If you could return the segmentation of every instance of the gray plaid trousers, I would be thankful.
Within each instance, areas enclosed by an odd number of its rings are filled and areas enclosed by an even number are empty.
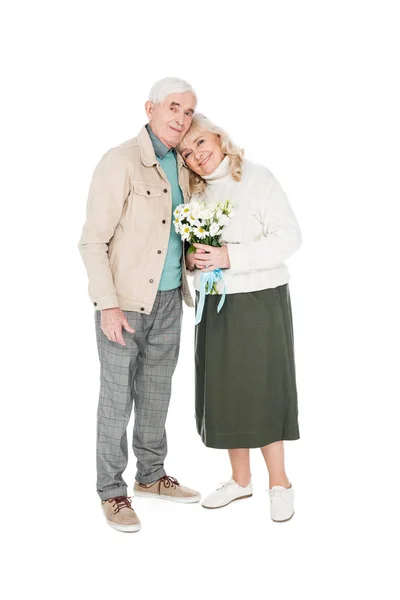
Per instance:
[[[141,483],[151,483],[165,475],[164,462],[167,452],[167,442],[165,426],[171,391],[171,381],[178,359],[182,318],[182,303],[181,288],[168,291],[158,291],[151,314],[147,315],[131,311],[124,311],[135,333],[123,332],[126,347],[109,340],[101,330],[101,311],[95,312],[96,333],[100,364],[100,391],[97,418],[97,491],[102,500],[127,494],[127,486],[122,476],[128,461],[127,428],[133,405],[135,418],[133,434],[133,450],[137,460],[136,480]]]

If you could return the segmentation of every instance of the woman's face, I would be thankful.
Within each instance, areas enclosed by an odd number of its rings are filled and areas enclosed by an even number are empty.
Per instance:
[[[224,155],[221,149],[219,136],[211,132],[206,132],[195,130],[194,135],[188,135],[183,141],[180,150],[182,156],[187,166],[193,171],[200,176],[209,175],[215,171],[223,159]]]

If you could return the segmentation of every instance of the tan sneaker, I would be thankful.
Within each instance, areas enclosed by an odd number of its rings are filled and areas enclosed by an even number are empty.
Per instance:
[[[140,521],[131,506],[131,501],[129,497],[121,496],[102,501],[102,507],[108,523],[111,527],[119,531],[126,532],[134,532],[139,530],[141,526]]]
[[[174,478],[169,476],[165,476],[151,484],[142,484],[135,481],[134,488],[135,496],[144,497],[159,498],[181,503],[191,503],[198,502],[201,498],[201,494],[189,488],[183,486]]]

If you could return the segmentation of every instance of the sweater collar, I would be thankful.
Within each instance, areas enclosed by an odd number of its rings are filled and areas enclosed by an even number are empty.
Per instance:
[[[212,174],[208,175],[204,175],[202,178],[209,184],[210,184],[218,180],[225,179],[230,175],[231,169],[230,160],[228,156],[226,155],[217,168]]]

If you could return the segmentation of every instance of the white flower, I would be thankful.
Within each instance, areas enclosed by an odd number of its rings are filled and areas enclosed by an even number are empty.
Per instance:
[[[180,217],[182,210],[187,206],[184,204],[179,204],[175,209],[173,212],[174,217]]]
[[[207,233],[205,229],[201,226],[199,226],[193,228],[193,232],[194,236],[200,239],[204,239],[206,237]]]
[[[201,209],[199,202],[195,201],[191,201],[189,205],[191,210],[191,214],[194,218],[198,219],[200,215]]]
[[[188,225],[182,225],[181,228],[180,232],[182,240],[188,240],[190,236],[192,233],[192,228]]]
[[[211,224],[210,229],[210,235],[213,237],[217,236],[220,232],[220,228],[218,224],[219,223],[213,223]]]
[[[192,213],[187,219],[189,223],[190,223],[192,227],[198,227],[200,224],[200,222]]]
[[[224,214],[222,214],[218,221],[219,226],[226,226],[230,224],[231,220],[232,219],[228,216]]]
[[[199,204],[199,210],[196,214],[196,217],[204,221],[212,219],[214,213],[213,209],[209,207],[209,205],[205,202],[203,202]]]
[[[217,208],[215,212],[215,218],[219,220],[222,215],[223,214],[221,208]]]
[[[201,217],[203,220],[210,220],[213,218],[214,214],[213,210],[209,208],[205,208],[202,212]]]
[[[180,213],[181,217],[186,218],[187,218],[190,216],[191,212],[191,208],[187,204],[185,205],[181,205],[182,207],[180,211]]]

